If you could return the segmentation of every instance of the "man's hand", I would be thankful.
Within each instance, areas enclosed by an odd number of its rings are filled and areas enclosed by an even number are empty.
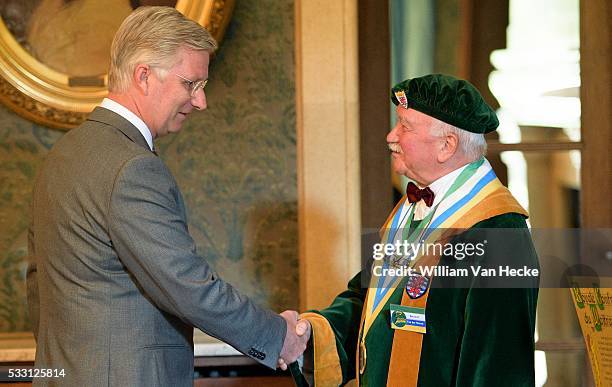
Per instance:
[[[278,361],[278,365],[282,370],[286,370],[288,365],[296,361],[298,357],[302,355],[306,348],[307,343],[310,337],[311,331],[310,323],[306,320],[298,320],[298,313],[294,311],[286,311],[279,314],[286,320],[287,326],[287,331],[283,346]]]

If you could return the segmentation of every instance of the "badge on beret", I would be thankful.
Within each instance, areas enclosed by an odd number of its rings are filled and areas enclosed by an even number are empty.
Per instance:
[[[401,106],[407,109],[408,109],[407,96],[406,98],[405,91],[403,90],[397,90],[399,91],[395,91],[395,94],[396,98]]]
[[[426,292],[428,288],[429,284],[429,278],[419,274],[412,274],[408,279],[405,286],[405,290],[408,296],[412,299],[417,299],[423,296]]]

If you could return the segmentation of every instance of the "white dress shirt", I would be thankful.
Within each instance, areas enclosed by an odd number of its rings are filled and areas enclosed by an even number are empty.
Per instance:
[[[415,206],[414,220],[422,220],[440,203],[455,180],[459,175],[469,164],[467,164],[439,178],[429,185],[429,187],[435,195],[433,203],[431,207],[428,207],[423,200],[418,201]],[[406,200],[404,207],[410,206],[410,203]],[[425,188],[416,184],[420,189]]]
[[[151,151],[155,150],[154,149],[152,135],[149,129],[142,119],[125,107],[117,102],[108,98],[104,98],[100,106],[116,113],[126,119],[136,127],[141,133],[145,139]]]

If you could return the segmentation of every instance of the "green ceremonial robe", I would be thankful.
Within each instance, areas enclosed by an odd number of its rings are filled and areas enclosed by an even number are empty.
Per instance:
[[[430,387],[455,386],[475,387],[482,386],[534,386],[534,331],[538,291],[536,278],[534,288],[479,288],[474,286],[454,287],[447,279],[433,278],[440,283],[431,286],[426,309],[426,333],[423,340],[417,386]],[[349,282],[347,290],[338,295],[328,308],[315,312],[326,318],[335,334],[336,346],[342,370],[342,384],[356,377],[356,352],[361,317],[367,290],[361,286],[362,281],[360,272]],[[517,229],[506,238],[505,244],[490,243],[485,250],[485,254],[477,259],[485,261],[498,254],[508,257],[508,246],[512,247],[513,267],[524,264],[532,268],[539,268],[537,256],[524,217],[515,213],[508,213],[484,220],[452,239],[451,243],[467,242],[477,230],[498,228]],[[366,367],[360,378],[360,386],[386,386],[394,332],[390,324],[389,304],[400,304],[404,287],[397,288],[374,322],[366,337],[367,358]],[[449,256],[442,256],[439,265],[472,265],[476,262],[459,261]],[[293,371],[299,384],[304,382],[294,367]]]

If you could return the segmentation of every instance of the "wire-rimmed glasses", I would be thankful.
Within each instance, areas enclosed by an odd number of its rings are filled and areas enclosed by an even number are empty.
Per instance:
[[[198,90],[200,89],[204,90],[207,84],[208,80],[208,79],[203,80],[193,81],[178,74],[174,73],[176,76],[184,80],[189,88],[191,97],[194,97]]]

